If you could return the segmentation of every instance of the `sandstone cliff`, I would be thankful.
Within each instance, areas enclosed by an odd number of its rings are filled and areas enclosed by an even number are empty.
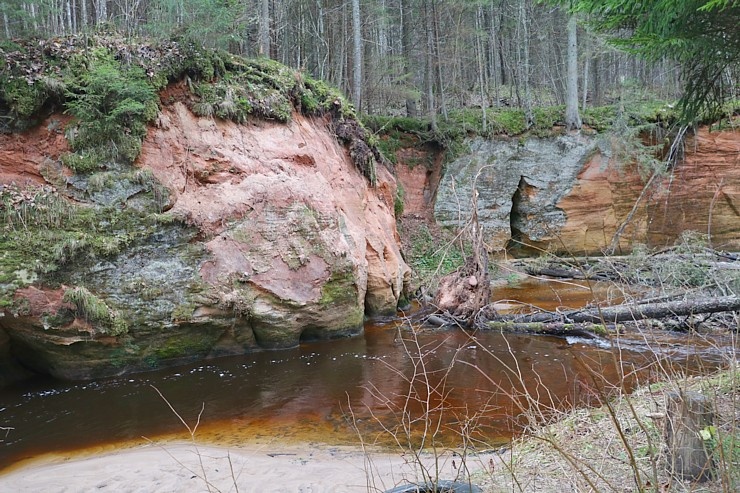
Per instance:
[[[394,313],[410,273],[401,256],[394,215],[395,179],[385,167],[377,165],[375,186],[366,179],[331,129],[331,117],[307,117],[295,112],[286,124],[253,119],[244,124],[195,116],[179,98],[170,98],[149,130],[133,169],[115,168],[88,176],[75,175],[59,163],[68,148],[63,132],[66,117],[53,115],[39,126],[21,134],[0,135],[0,175],[5,192],[19,194],[19,201],[3,203],[15,221],[4,224],[6,233],[23,236],[24,245],[37,245],[38,252],[2,252],[0,288],[14,300],[0,312],[0,354],[11,353],[26,366],[62,378],[90,378],[139,370],[200,358],[241,353],[260,348],[292,347],[304,339],[323,339],[360,334],[365,314]],[[17,220],[20,206],[25,210],[42,195],[71,215],[92,213],[84,222],[87,231],[75,231],[49,254],[44,253],[43,232],[25,228]],[[86,244],[104,247],[85,251]],[[58,265],[40,265],[52,258]]]
[[[637,166],[615,150],[619,144],[605,136],[597,137],[574,134],[550,138],[500,139],[493,141],[475,138],[468,143],[469,151],[446,166],[445,173],[440,179],[439,164],[430,168],[422,166],[400,167],[398,175],[406,193],[406,215],[432,216],[442,225],[456,228],[469,217],[472,190],[475,185],[478,191],[478,217],[485,229],[487,242],[491,250],[535,253],[545,251],[568,254],[601,254],[609,245],[614,234],[630,213],[646,183]],[[619,251],[627,254],[637,242],[653,247],[672,245],[684,230],[708,234],[713,246],[718,249],[739,250],[740,246],[740,134],[737,130],[710,131],[703,126],[696,134],[687,139],[685,156],[672,171],[654,182],[640,202],[619,243]],[[438,157],[432,156],[425,161],[439,163]],[[401,153],[399,159],[402,164],[405,156]]]

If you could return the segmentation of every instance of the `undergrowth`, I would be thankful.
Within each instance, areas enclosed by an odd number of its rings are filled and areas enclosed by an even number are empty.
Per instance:
[[[77,287],[65,291],[63,297],[63,301],[74,305],[77,315],[83,318],[94,325],[95,329],[104,335],[117,336],[124,334],[128,331],[128,327],[126,323],[115,310],[113,310],[102,300],[83,287]]]
[[[402,148],[420,146],[431,143],[440,146],[447,151],[447,159],[452,160],[465,151],[464,142],[466,138],[478,136],[488,138],[499,136],[523,138],[530,135],[538,137],[550,137],[564,134],[564,106],[546,106],[533,109],[535,125],[527,129],[524,109],[505,107],[490,108],[486,110],[486,126],[484,127],[483,109],[469,108],[450,111],[447,119],[438,119],[436,130],[428,117],[416,118],[374,115],[363,115],[363,124],[377,135],[379,146],[387,158],[395,162],[395,152]],[[599,107],[588,107],[582,114],[583,124],[592,132],[605,132],[621,125],[627,125],[637,131],[654,125],[669,126],[676,120],[677,114],[670,102],[641,99]]]

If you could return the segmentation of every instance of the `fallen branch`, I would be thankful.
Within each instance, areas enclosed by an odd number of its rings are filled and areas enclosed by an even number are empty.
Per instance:
[[[647,304],[628,304],[597,308],[574,310],[556,313],[550,312],[543,312],[530,314],[506,315],[499,315],[494,321],[509,321],[519,323],[553,323],[557,322],[568,323],[617,323],[648,319],[656,319],[677,316],[686,316],[699,314],[740,311],[740,297],[733,296],[708,299],[666,302]]]
[[[494,330],[503,332],[522,333],[527,333],[557,336],[568,336],[566,335],[595,339],[617,331],[617,327],[613,324],[601,325],[602,324],[580,323],[575,324],[563,323],[550,323],[534,322],[528,323],[500,321],[489,321],[479,327],[485,330]]]

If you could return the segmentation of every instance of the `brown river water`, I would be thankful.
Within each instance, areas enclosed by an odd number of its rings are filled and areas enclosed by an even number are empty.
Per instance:
[[[350,339],[310,343],[291,350],[266,351],[122,377],[88,382],[63,382],[40,377],[0,390],[0,426],[12,429],[0,432],[0,470],[49,454],[68,455],[146,443],[147,439],[189,438],[187,430],[154,388],[158,389],[185,421],[193,427],[201,414],[196,436],[198,442],[232,446],[251,441],[313,442],[359,445],[358,431],[365,442],[389,443],[389,435],[381,431],[378,420],[391,427],[403,420],[400,416],[421,417],[428,408],[430,418],[442,424],[438,439],[446,445],[458,446],[463,434],[480,440],[478,447],[492,447],[510,440],[533,407],[520,399],[523,390],[540,397],[543,413],[570,406],[595,404],[611,387],[630,389],[657,376],[656,366],[691,372],[709,370],[723,364],[734,351],[732,343],[721,336],[711,339],[681,334],[642,335],[632,333],[611,341],[481,332],[472,335],[459,330],[420,330],[414,335],[400,319],[369,321],[363,336]],[[526,282],[517,286],[496,289],[494,299],[533,304],[550,310],[559,306],[579,307],[593,301],[594,295],[601,300],[613,297],[607,286],[594,292],[572,283]]]

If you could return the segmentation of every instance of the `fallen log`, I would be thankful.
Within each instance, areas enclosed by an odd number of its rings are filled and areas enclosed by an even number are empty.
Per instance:
[[[550,312],[544,312],[529,314],[507,315],[498,315],[494,321],[510,321],[520,323],[532,323],[536,322],[545,323],[557,322],[570,323],[618,323],[648,319],[657,319],[676,316],[687,316],[701,314],[740,311],[740,297],[734,296],[729,296],[710,299],[665,302],[650,304],[628,304],[597,308],[574,310],[556,313]]]
[[[563,336],[576,336],[591,339],[597,339],[615,332],[619,329],[613,324],[604,325],[600,324],[582,323],[578,324],[560,323],[543,323],[539,322],[524,323],[493,321],[489,321],[481,327],[485,330],[494,330],[502,332],[538,334],[542,335]]]

